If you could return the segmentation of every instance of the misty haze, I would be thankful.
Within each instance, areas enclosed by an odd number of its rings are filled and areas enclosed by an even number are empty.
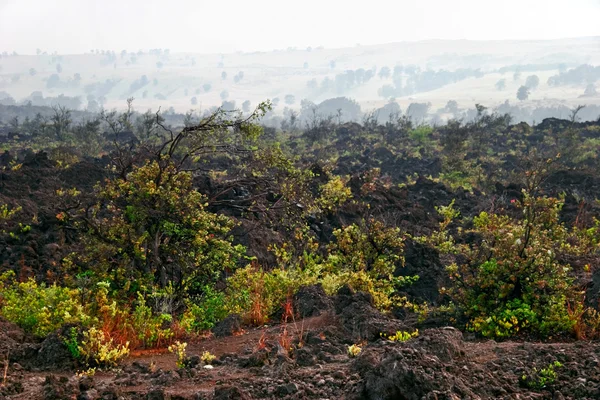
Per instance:
[[[415,400],[420,399],[600,399],[600,0],[414,1],[259,1],[113,0],[0,0],[0,398],[57,400],[134,399],[172,400],[283,399]]]

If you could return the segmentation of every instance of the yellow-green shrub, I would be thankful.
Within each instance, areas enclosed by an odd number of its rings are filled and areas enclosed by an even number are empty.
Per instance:
[[[238,313],[246,317],[250,322],[258,324],[266,322],[267,318],[280,306],[285,302],[288,296],[295,293],[301,286],[315,284],[318,276],[311,270],[302,270],[298,268],[284,269],[278,268],[267,272],[253,264],[236,271],[234,275],[228,279],[227,295],[225,300],[227,310],[231,313]]]
[[[467,327],[488,337],[510,337],[524,330],[544,336],[572,332],[577,320],[568,308],[576,309],[581,306],[581,295],[574,284],[570,266],[561,260],[560,254],[577,253],[579,249],[565,246],[569,239],[575,239],[577,234],[569,231],[559,220],[559,212],[563,202],[558,199],[542,197],[535,198],[525,194],[523,202],[515,201],[515,206],[522,209],[524,217],[518,220],[505,215],[482,213],[474,219],[474,231],[482,240],[473,246],[456,246],[469,262],[460,265],[454,264],[447,268],[453,285],[444,291],[454,302],[468,320]]]
[[[79,300],[79,290],[66,288],[55,285],[47,286],[43,283],[38,285],[32,278],[25,282],[4,283],[0,288],[1,307],[0,312],[3,317],[38,337],[44,337],[68,323],[77,323],[85,325],[89,324],[91,319],[84,311],[83,307]]]
[[[107,336],[104,332],[94,327],[93,327],[83,333],[83,338],[79,347],[79,353],[82,359],[88,366],[109,367],[117,366],[119,362],[129,354],[129,341],[122,345],[114,342],[112,338]]]

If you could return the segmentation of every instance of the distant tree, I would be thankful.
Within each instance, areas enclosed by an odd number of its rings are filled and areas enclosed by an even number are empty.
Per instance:
[[[198,95],[201,93],[201,89],[200,88],[196,88],[195,90],[195,94]]]
[[[225,111],[232,111],[236,110],[236,102],[234,101],[223,101],[221,105],[221,108]]]
[[[495,86],[497,90],[501,91],[505,89],[506,87],[506,79],[500,79],[500,80],[496,82]]]
[[[307,88],[312,89],[317,89],[318,87],[318,83],[316,78],[310,79],[312,80],[307,81]]]
[[[191,104],[195,106],[198,104],[197,96],[196,98],[195,96],[191,98]]]
[[[56,70],[59,75],[61,73],[63,69],[61,64],[59,63],[57,64],[56,65]]]
[[[122,50],[120,54],[121,56],[121,58],[125,58],[127,56],[127,52],[126,50]]]
[[[309,66],[308,62],[305,61],[303,65],[304,70],[305,69],[308,69],[309,67]]]
[[[513,75],[513,79],[514,81],[518,81],[519,80],[521,76],[521,72],[517,69],[517,71],[516,69]]]
[[[36,53],[38,56],[42,54],[42,50],[39,48],[37,48],[36,51]]]
[[[211,90],[212,86],[210,83],[206,83],[203,85],[203,89],[205,92],[209,92]]]
[[[34,68],[30,68],[29,71],[30,76],[35,76],[37,73],[36,69]]]
[[[0,92],[0,104],[5,105],[16,105],[16,102],[13,97],[8,94],[7,92],[1,91]]]
[[[148,94],[148,92],[146,89],[142,94],[142,98],[145,98],[143,99],[147,98]]]
[[[527,100],[529,98],[530,92],[529,88],[526,86],[520,86],[517,92],[517,99],[521,101]]]
[[[234,83],[238,84],[237,83],[241,80],[240,79],[238,75],[235,75],[234,78]]]
[[[361,108],[359,104],[352,99],[345,97],[338,97],[325,100],[316,107],[319,114],[325,117],[335,116],[339,122],[356,121],[361,117]]]
[[[539,83],[540,81],[538,76],[536,75],[531,75],[527,77],[526,80],[525,86],[531,90],[535,90],[539,85]]]
[[[158,80],[159,79],[155,78],[153,80],[153,85],[156,86],[158,85]]]
[[[357,84],[361,84],[364,83],[365,73],[367,72],[363,69],[365,68],[360,68],[354,71],[354,77]]]
[[[75,73],[74,76],[74,81],[76,82],[80,82],[82,78],[81,77],[80,73]]]
[[[448,101],[444,109],[445,111],[453,114],[457,114],[459,110],[458,105],[458,104],[455,100],[452,100]]]
[[[226,71],[222,71],[221,75],[221,79],[224,80],[226,80],[227,79],[227,75]]]
[[[382,79],[388,79],[391,75],[391,71],[389,67],[385,66],[381,68],[378,74],[379,78]]]
[[[51,89],[52,88],[59,86],[60,82],[60,78],[58,74],[52,74],[48,79],[46,83],[47,88]]]
[[[335,60],[331,60],[329,64],[331,69],[335,69],[336,67],[336,62]]]
[[[291,94],[289,94],[284,97],[284,99],[285,103],[289,105],[293,105],[295,102],[295,96]]]
[[[409,118],[413,121],[420,123],[427,117],[430,108],[432,103],[411,103],[408,108],[406,113]]]
[[[223,100],[226,100],[229,96],[229,94],[227,90],[223,90],[220,94],[220,98]]]
[[[378,90],[378,95],[383,98],[388,98],[396,96],[398,94],[395,86],[389,84],[385,84],[380,88]]]
[[[250,110],[251,102],[248,100],[247,100],[242,103],[242,111],[247,112],[251,111]]]
[[[156,63],[156,67],[159,69],[162,69],[164,65],[163,62],[159,61]]]
[[[275,97],[272,101],[273,106],[277,106],[278,105],[280,101],[279,97]]]
[[[597,90],[595,86],[596,85],[589,83],[591,84],[588,84],[584,92],[584,96],[589,97],[597,96],[598,94]]]
[[[20,75],[18,74],[15,75],[11,77],[11,82],[13,83],[17,83],[20,79]]]
[[[404,71],[404,67],[401,65],[396,65],[394,68],[393,73],[393,77],[398,77],[402,75]]]
[[[376,110],[375,111],[374,115],[379,123],[382,124],[387,122],[396,120],[400,117],[401,109],[399,105],[394,98],[391,98],[386,105]]]
[[[237,75],[239,78],[239,80],[242,80],[244,77],[244,73],[243,71],[239,71]]]
[[[373,70],[371,69],[368,70],[367,69],[364,75],[363,82],[365,82],[365,83],[369,81],[373,78],[375,74]]]

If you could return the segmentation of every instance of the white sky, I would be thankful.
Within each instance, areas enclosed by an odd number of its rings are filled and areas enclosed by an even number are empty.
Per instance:
[[[73,0],[0,0],[0,51],[16,51],[22,54],[33,54],[37,48],[50,52],[57,51],[62,54],[87,52],[92,49],[129,50],[157,48],[204,53],[265,50],[312,46],[337,47],[430,39],[469,39],[491,40],[514,39],[551,39],[586,36],[600,36],[600,0],[387,0],[302,0],[294,2],[287,0]]]

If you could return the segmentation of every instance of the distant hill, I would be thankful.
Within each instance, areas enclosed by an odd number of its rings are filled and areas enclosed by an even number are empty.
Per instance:
[[[239,108],[245,100],[252,105],[266,99],[280,99],[276,110],[281,112],[284,107],[299,108],[302,98],[317,102],[328,98],[344,96],[356,99],[364,110],[380,107],[393,96],[404,110],[412,102],[431,102],[433,108],[444,107],[449,100],[455,100],[462,108],[478,103],[493,106],[509,101],[517,104],[516,92],[532,74],[538,77],[539,86],[531,88],[529,98],[520,104],[542,105],[563,104],[570,106],[581,103],[600,105],[600,96],[581,97],[588,86],[600,78],[600,51],[600,36],[549,41],[447,41],[443,40],[395,43],[334,49],[313,48],[249,53],[221,54],[172,53],[161,51],[130,53],[104,52],[75,55],[3,55],[0,59],[0,102],[30,102],[41,105],[50,97],[79,97],[79,108],[124,107],[127,97],[134,97],[136,109],[174,108],[178,112],[221,105],[224,100],[234,101]],[[583,65],[590,67],[586,71],[574,70]]]

